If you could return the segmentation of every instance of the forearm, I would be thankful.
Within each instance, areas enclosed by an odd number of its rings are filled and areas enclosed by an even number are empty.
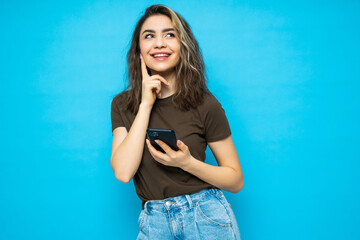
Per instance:
[[[129,182],[135,174],[140,164],[144,148],[144,143],[146,135],[146,131],[149,121],[152,106],[144,105],[140,105],[139,110],[130,129],[128,133],[124,139],[114,152],[111,158],[111,166],[115,173],[116,178],[120,181],[125,182]]]
[[[210,165],[196,159],[191,156],[191,160],[189,162],[186,166],[182,167],[183,170],[188,172],[206,182],[221,189],[235,193],[240,191],[242,188],[244,183],[243,178],[242,172],[237,171],[231,167],[223,166],[216,166]]]

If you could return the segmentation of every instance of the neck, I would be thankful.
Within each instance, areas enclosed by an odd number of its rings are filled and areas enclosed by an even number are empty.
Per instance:
[[[175,88],[176,77],[176,73],[175,71],[161,72],[157,72],[153,70],[151,70],[152,75],[159,75],[165,79],[169,84],[169,86],[166,85],[162,83],[161,86],[161,97],[159,98],[165,98],[170,96],[174,94],[176,89]]]

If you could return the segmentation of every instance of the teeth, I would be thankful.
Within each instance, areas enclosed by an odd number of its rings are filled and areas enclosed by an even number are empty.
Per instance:
[[[156,54],[152,56],[156,57],[167,57],[170,55],[168,54]]]

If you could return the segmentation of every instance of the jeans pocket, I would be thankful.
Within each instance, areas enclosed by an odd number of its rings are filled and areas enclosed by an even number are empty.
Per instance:
[[[225,207],[219,200],[215,195],[210,195],[199,201],[196,205],[197,212],[198,212],[200,216],[210,224],[222,227],[231,227],[231,220],[228,213],[226,208]]]

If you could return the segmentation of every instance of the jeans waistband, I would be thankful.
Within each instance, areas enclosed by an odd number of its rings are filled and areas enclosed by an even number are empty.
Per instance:
[[[208,188],[206,189],[200,190],[199,192],[172,197],[162,200],[152,200],[146,201],[144,205],[144,209],[145,213],[149,214],[152,210],[163,211],[168,211],[172,209],[182,207],[188,205],[190,209],[194,207],[194,204],[205,197],[210,195],[212,194],[216,195],[220,195],[224,193],[219,189],[212,188]]]

